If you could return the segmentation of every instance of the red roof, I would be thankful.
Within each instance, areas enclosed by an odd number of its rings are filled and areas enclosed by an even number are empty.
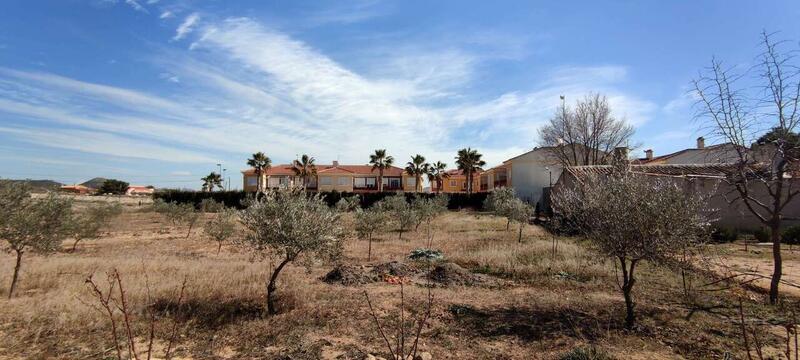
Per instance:
[[[373,172],[371,165],[340,165],[327,164],[325,165],[316,165],[317,173],[319,174],[334,175],[369,175],[378,176],[378,171],[376,168]],[[278,175],[294,175],[293,166],[290,164],[280,164],[272,167],[263,173],[269,176]],[[384,176],[402,176],[403,172],[403,169],[393,166],[384,170]],[[255,170],[251,168],[241,172],[247,175],[255,175]]]
[[[457,169],[453,169],[451,170],[447,170],[446,173],[450,176],[463,176],[465,175],[463,171],[464,170]],[[472,175],[478,175],[482,173],[482,171],[477,171]]]

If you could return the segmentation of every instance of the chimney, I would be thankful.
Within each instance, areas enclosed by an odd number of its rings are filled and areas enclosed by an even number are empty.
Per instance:
[[[645,149],[646,159],[648,160],[652,160],[653,158],[653,150],[651,149],[647,149],[646,151]]]
[[[704,137],[703,138],[702,136],[697,138],[697,149],[703,149],[705,148]]]
[[[339,165],[339,164],[338,160],[334,160],[333,163],[333,167],[338,167]]]

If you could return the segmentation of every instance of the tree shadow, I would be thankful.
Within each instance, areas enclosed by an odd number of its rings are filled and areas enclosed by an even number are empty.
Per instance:
[[[243,299],[239,298],[226,300],[206,299],[187,299],[178,304],[175,299],[157,299],[151,306],[156,313],[163,316],[169,316],[180,322],[190,322],[199,327],[215,329],[234,323],[261,318],[266,312],[266,307],[263,299]]]
[[[502,308],[492,309],[477,309],[469,306],[459,305],[453,305],[448,309],[462,330],[475,336],[484,337],[499,337],[512,336],[527,342],[538,341],[558,335],[593,341],[601,338],[610,331],[620,330],[624,328],[623,323],[615,318],[613,313],[599,316],[573,309]]]

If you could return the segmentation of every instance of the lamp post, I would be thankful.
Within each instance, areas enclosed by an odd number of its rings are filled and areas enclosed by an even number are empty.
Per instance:
[[[226,187],[228,184],[227,180],[226,182],[225,172],[228,170],[224,168],[222,170],[222,176],[223,190],[226,190]]]
[[[217,175],[218,173],[221,177],[222,175],[222,165],[221,163],[217,163],[218,170]],[[213,190],[213,185],[212,187],[212,192]]]

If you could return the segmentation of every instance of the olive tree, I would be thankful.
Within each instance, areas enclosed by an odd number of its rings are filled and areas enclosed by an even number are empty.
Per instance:
[[[519,223],[518,240],[521,244],[522,236],[522,232],[524,225],[528,224],[530,219],[533,214],[533,208],[528,204],[520,200],[515,198],[506,205],[505,204],[506,210],[505,211],[509,222],[513,220],[514,221]]]
[[[365,210],[357,209],[355,215],[355,229],[359,238],[363,240],[368,240],[368,261],[371,261],[371,247],[374,234],[386,227],[388,220],[387,212],[378,207],[372,207]]]
[[[60,198],[52,192],[42,199],[33,199],[25,185],[8,182],[0,182],[0,239],[5,240],[9,245],[9,250],[15,253],[16,260],[8,297],[12,297],[15,291],[18,280],[24,254],[29,250],[40,253],[46,254],[54,252],[59,249],[63,240],[68,234],[72,203],[69,199]]]
[[[319,194],[308,195],[302,191],[287,188],[270,191],[259,199],[251,198],[245,201],[246,209],[241,212],[241,220],[248,231],[241,244],[256,253],[271,256],[277,260],[278,264],[273,270],[267,284],[267,306],[269,314],[276,314],[274,299],[278,276],[286,265],[299,259],[305,255],[309,261],[314,258],[334,258],[340,256],[342,249],[343,229],[340,222],[340,213],[330,208]]]
[[[114,218],[122,213],[122,206],[118,203],[101,203],[90,205],[83,211],[73,216],[70,226],[70,235],[74,240],[71,250],[74,252],[79,242],[85,239],[95,239],[99,237],[101,228],[105,226]]]
[[[574,219],[578,232],[592,243],[600,253],[619,262],[622,269],[622,282],[620,286],[626,305],[625,326],[631,329],[635,324],[634,302],[632,292],[637,281],[635,269],[641,261],[663,264],[675,261],[684,250],[698,243],[707,232],[709,227],[704,199],[683,189],[679,179],[657,178],[634,174],[624,169],[616,169],[608,176],[590,176],[579,181],[577,185],[558,189],[554,194],[554,209],[559,215]]]
[[[510,215],[513,208],[514,201],[517,200],[514,189],[510,187],[503,187],[494,190],[488,195],[483,205],[484,209],[493,213],[498,216],[507,217],[507,225],[506,230],[510,230],[510,224],[513,219]]]
[[[185,223],[188,227],[186,238],[189,237],[194,226],[199,218],[199,213],[193,204],[185,203],[187,204],[180,204],[176,202],[172,202],[156,201],[153,206],[155,211],[163,215],[174,226],[178,226]]]
[[[426,225],[426,233],[428,241],[428,247],[432,247],[432,240],[433,236],[431,226],[433,220],[443,213],[447,211],[447,205],[449,201],[449,198],[447,194],[439,194],[432,198],[416,197],[411,205],[416,214],[416,228],[418,228],[420,224],[425,223]]]
[[[404,194],[397,194],[385,198],[376,204],[381,209],[387,211],[390,216],[392,221],[396,223],[398,227],[398,239],[402,239],[402,234],[417,222],[418,215],[414,207],[408,203]]]
[[[207,222],[203,229],[205,234],[210,238],[216,241],[218,244],[217,254],[219,254],[223,243],[236,233],[236,224],[238,220],[237,213],[234,209],[224,208],[221,211],[217,212],[211,220]]]

